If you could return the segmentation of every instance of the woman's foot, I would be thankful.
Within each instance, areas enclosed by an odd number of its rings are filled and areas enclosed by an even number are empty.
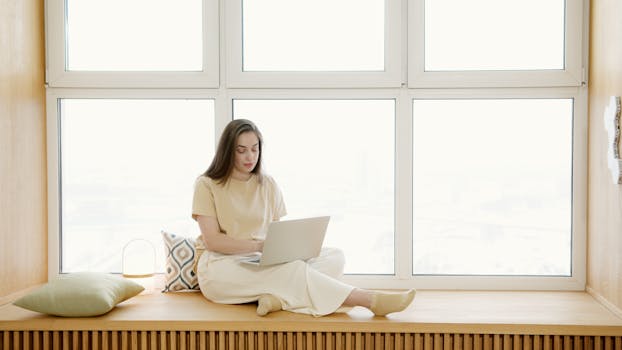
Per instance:
[[[377,316],[384,316],[390,313],[402,311],[408,307],[414,298],[416,291],[412,289],[408,291],[400,293],[378,292],[373,292],[371,299],[371,303],[370,310]]]
[[[274,296],[269,294],[261,295],[258,300],[258,304],[256,312],[258,316],[264,316],[271,312],[282,310],[281,302],[278,298]]]

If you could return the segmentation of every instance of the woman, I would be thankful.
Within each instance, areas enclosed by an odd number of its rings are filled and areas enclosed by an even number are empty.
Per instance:
[[[280,189],[271,177],[262,173],[262,134],[251,121],[240,119],[229,123],[222,134],[215,157],[206,172],[196,180],[193,202],[193,217],[199,224],[202,240],[198,240],[208,252],[200,256],[197,269],[200,288],[204,296],[213,302],[228,304],[258,302],[257,314],[263,316],[272,311],[283,310],[320,316],[330,314],[342,307],[364,306],[379,316],[405,309],[414,298],[415,290],[402,293],[384,293],[356,288],[339,281],[345,263],[342,251],[325,248],[320,256],[306,262],[298,261],[266,267],[253,266],[239,262],[242,257],[262,251],[266,229],[271,221],[278,220],[287,213]]]

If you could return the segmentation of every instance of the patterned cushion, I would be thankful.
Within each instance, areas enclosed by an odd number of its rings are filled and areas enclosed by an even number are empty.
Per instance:
[[[166,260],[165,271],[165,284],[163,292],[169,292],[185,290],[199,290],[198,280],[195,271],[193,270],[195,257],[196,253],[195,248],[195,239],[184,237],[161,230],[165,247]]]

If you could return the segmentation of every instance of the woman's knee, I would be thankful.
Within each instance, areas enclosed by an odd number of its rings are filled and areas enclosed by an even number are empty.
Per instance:
[[[337,248],[332,248],[328,247],[322,249],[321,255],[308,261],[309,265],[315,269],[334,278],[338,278],[342,277],[345,265],[345,256],[342,250]]]

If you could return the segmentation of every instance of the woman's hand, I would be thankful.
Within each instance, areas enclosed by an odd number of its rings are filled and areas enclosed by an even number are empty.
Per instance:
[[[259,240],[241,240],[233,238],[221,232],[217,219],[213,217],[198,215],[196,219],[200,228],[202,238],[208,250],[224,254],[241,254],[257,252],[261,252],[263,249],[263,241]]]
[[[257,240],[255,241],[257,245],[256,251],[258,252],[262,252],[263,251],[264,241],[262,240]]]

